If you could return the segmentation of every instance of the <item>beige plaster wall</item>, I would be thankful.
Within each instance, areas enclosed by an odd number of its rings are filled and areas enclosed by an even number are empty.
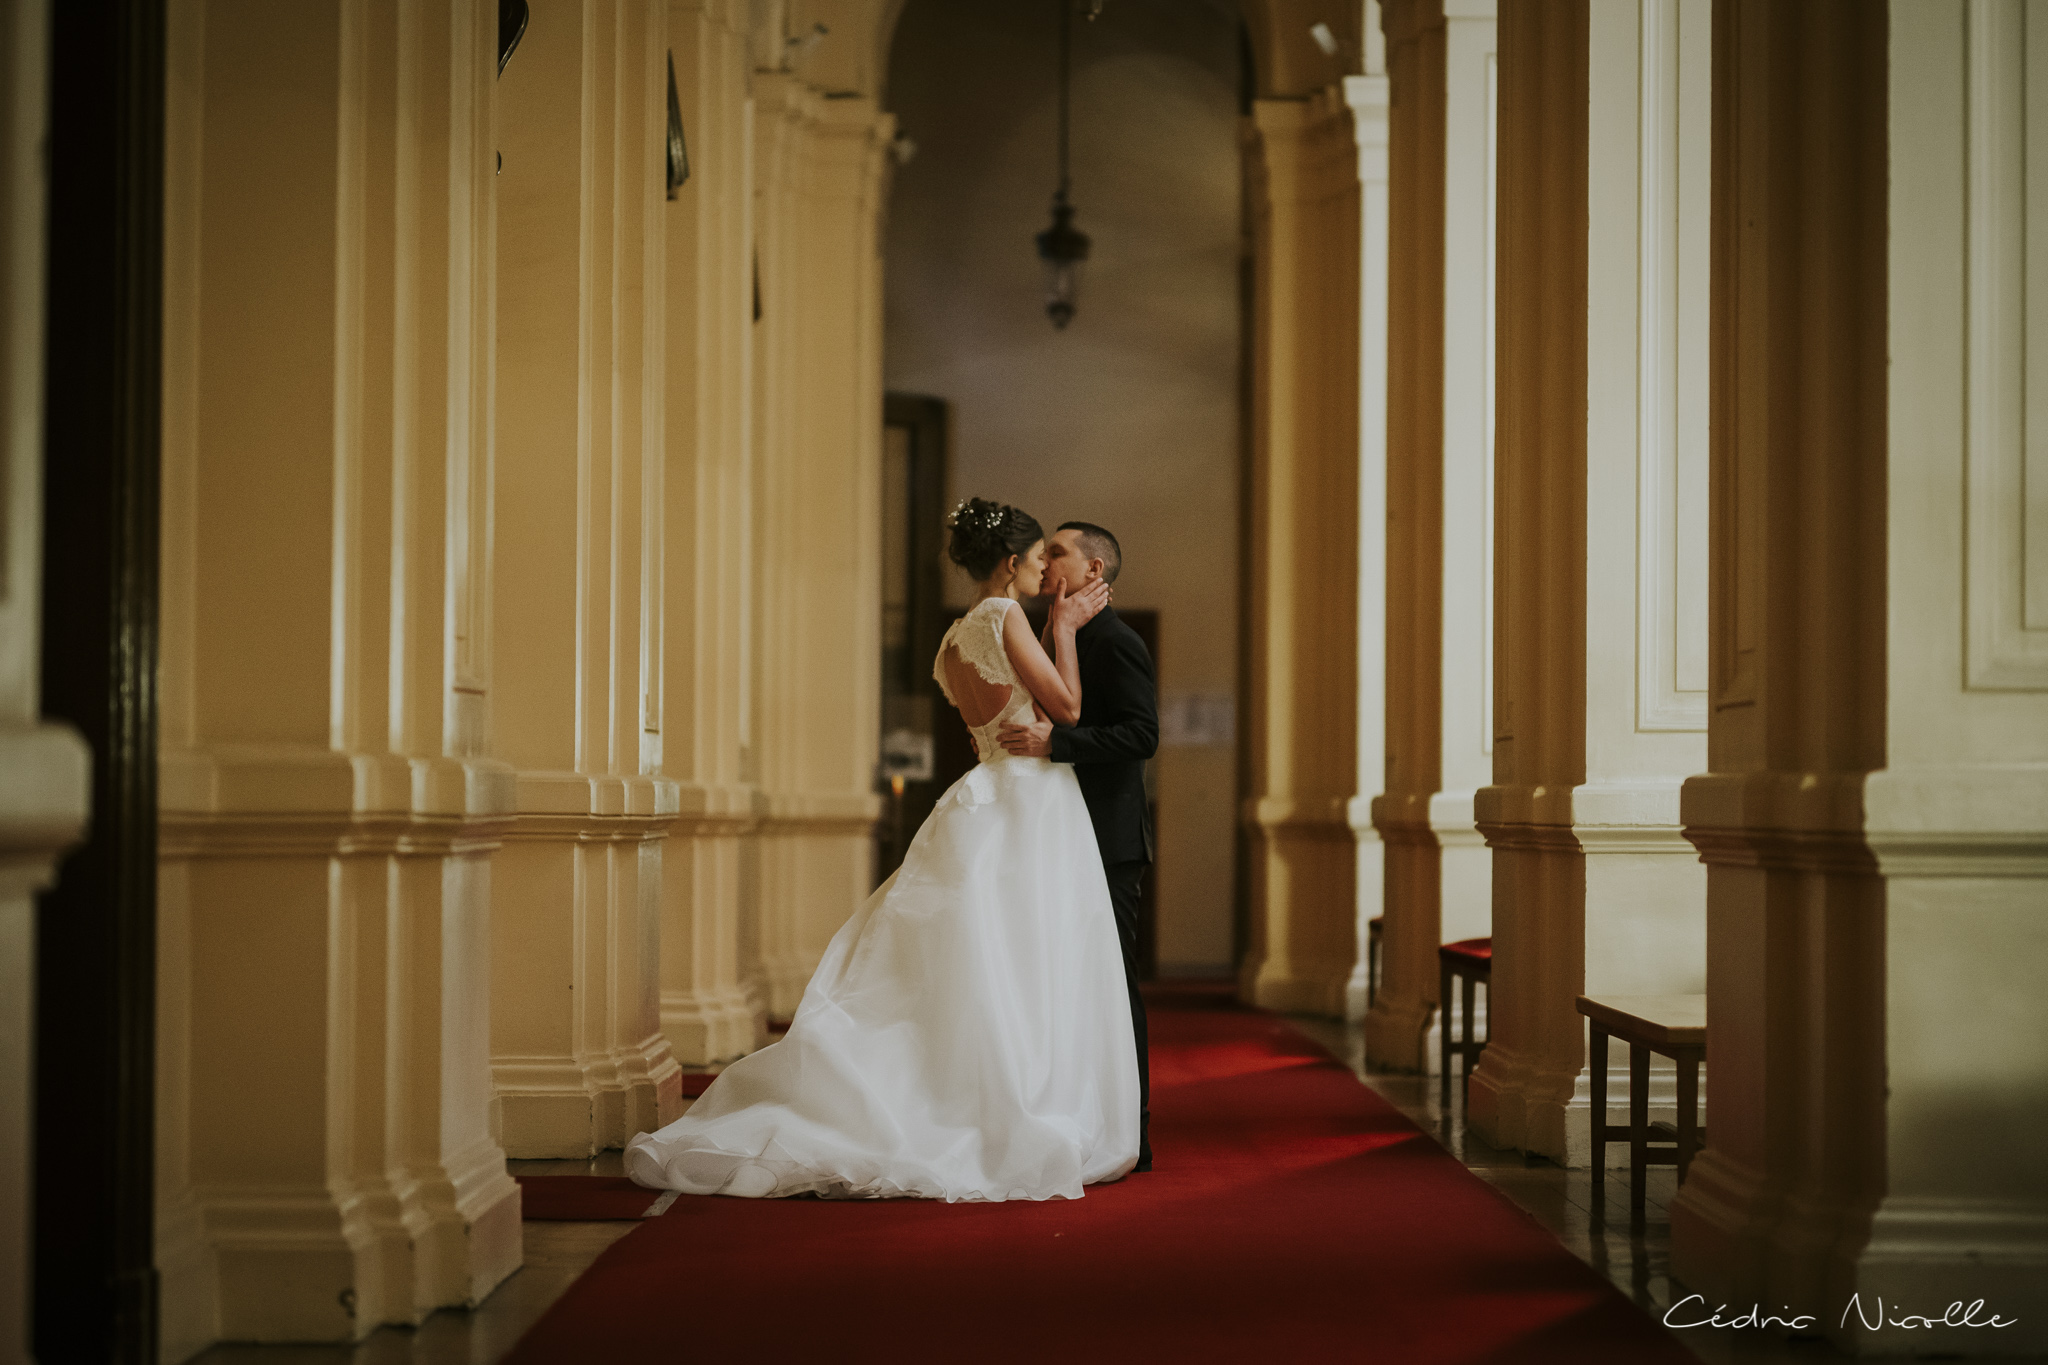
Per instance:
[[[1230,966],[1236,751],[1224,733],[1205,744],[1174,743],[1173,707],[1188,697],[1236,700],[1240,423],[1238,17],[1225,0],[1121,0],[1074,34],[1073,192],[1079,226],[1095,240],[1074,323],[1057,333],[1046,318],[1032,236],[1047,225],[1055,179],[1055,28],[1052,8],[967,0],[910,0],[898,25],[889,72],[889,103],[917,154],[897,172],[886,236],[885,378],[890,389],[935,395],[954,405],[950,502],[974,493],[1017,503],[1050,527],[1069,517],[1094,520],[1115,531],[1126,552],[1117,605],[1160,611],[1163,741],[1155,772],[1160,809],[1159,958],[1166,971]],[[969,585],[948,566],[949,600],[965,604]]]

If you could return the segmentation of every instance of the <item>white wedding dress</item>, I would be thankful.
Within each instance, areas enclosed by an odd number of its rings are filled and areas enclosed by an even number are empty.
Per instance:
[[[948,647],[990,684],[1009,685],[1010,699],[990,723],[972,729],[980,763],[942,797],[909,846],[903,864],[834,936],[782,1040],[728,1065],[682,1119],[629,1142],[624,1160],[631,1179],[650,1188],[742,1196],[920,1197],[962,1202],[1080,1197],[1086,1184],[1122,1177],[1135,1165],[1139,1144],[1139,1093],[1127,989],[1107,887],[1088,813],[1071,766],[1009,755],[996,740],[1002,724],[1031,716],[1032,698],[1012,669],[1001,635],[1010,598],[982,601],[948,631],[934,671],[949,700],[959,705],[944,675]]]

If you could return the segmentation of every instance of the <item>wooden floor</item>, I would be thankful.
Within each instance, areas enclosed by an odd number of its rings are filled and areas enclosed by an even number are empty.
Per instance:
[[[1416,1124],[1551,1231],[1574,1254],[1608,1277],[1624,1293],[1659,1319],[1671,1303],[1668,1204],[1676,1188],[1671,1167],[1650,1169],[1646,1226],[1637,1234],[1627,1227],[1627,1173],[1567,1170],[1543,1159],[1492,1148],[1465,1131],[1461,1098],[1443,1113],[1434,1078],[1365,1073],[1361,1028],[1322,1019],[1298,1018],[1292,1022],[1346,1063]],[[476,1310],[438,1312],[417,1329],[386,1328],[353,1346],[215,1346],[194,1359],[198,1365],[492,1365],[602,1251],[637,1224],[622,1221],[601,1223],[528,1222],[525,1226],[526,1264]],[[1820,1340],[1787,1340],[1773,1332],[1700,1328],[1673,1333],[1707,1365],[1807,1365],[1851,1359]],[[514,1175],[623,1174],[619,1152],[607,1152],[589,1161],[513,1161]],[[1606,1185],[1604,1224],[1592,1213],[1596,1174]],[[2016,1365],[2048,1365],[2048,1357],[2030,1357]]]

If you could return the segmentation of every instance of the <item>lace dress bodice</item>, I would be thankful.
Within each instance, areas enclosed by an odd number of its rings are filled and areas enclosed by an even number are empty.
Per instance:
[[[1003,641],[1006,614],[1015,603],[1007,597],[994,596],[984,599],[951,626],[942,641],[934,666],[934,676],[949,703],[960,709],[960,704],[949,684],[946,667],[947,650],[957,648],[960,656],[986,683],[1010,686],[1011,697],[998,714],[984,725],[969,726],[980,762],[985,764],[1010,757],[998,740],[1002,726],[1031,719],[1033,699],[1016,675]]]

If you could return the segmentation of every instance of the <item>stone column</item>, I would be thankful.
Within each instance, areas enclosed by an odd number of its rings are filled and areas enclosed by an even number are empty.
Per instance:
[[[583,1156],[659,1126],[680,1112],[680,1075],[660,1020],[661,838],[677,814],[676,783],[662,776],[655,704],[662,643],[663,367],[665,48],[666,5],[653,0],[592,0],[530,33],[501,79],[496,521],[498,749],[517,770],[518,816],[507,836],[495,895],[492,1058],[507,1151],[516,1156]]]
[[[2048,78],[2048,30],[2029,5],[1990,3],[1795,7],[1725,3],[1715,11],[1715,279],[1710,773],[1685,786],[1685,825],[1709,864],[1709,1020],[1716,1093],[1709,1143],[1673,1206],[1673,1273],[1706,1294],[1794,1305],[1859,1352],[2035,1353],[2048,1346],[2039,1290],[2048,1260],[2048,1187],[2032,1154],[2048,1081],[2037,1041],[2048,1022],[2037,981],[2048,847],[2048,618],[2037,565],[2048,522],[2030,476],[2044,318],[2035,220],[2044,174],[2041,108],[2027,93]],[[1978,1300],[2018,1326],[1995,1329],[1866,1328],[1882,1298],[1889,1318]]]
[[[82,835],[89,807],[90,756],[78,735],[67,727],[42,721],[39,697],[42,546],[44,225],[46,198],[41,149],[47,124],[48,7],[39,0],[10,0],[0,7],[0,261],[0,796],[0,1362],[27,1361],[31,1289],[31,1147],[36,893],[50,882],[59,856]]]
[[[872,890],[872,830],[882,805],[873,789],[879,742],[880,308],[878,237],[885,153],[894,124],[865,97],[826,98],[786,73],[756,75],[756,219],[761,307],[755,364],[757,479],[755,559],[759,592],[754,721],[759,744],[761,951],[773,1016],[789,1018],[832,934]]]
[[[490,1128],[488,984],[491,858],[512,802],[508,774],[489,758],[489,490],[494,32],[489,7],[283,6],[218,0],[173,6],[170,46],[165,318],[158,1217],[165,1357],[177,1359],[212,1340],[346,1340],[480,1299],[520,1263],[519,1197]]]
[[[1263,99],[1254,105],[1248,149],[1254,280],[1250,581],[1251,933],[1239,993],[1260,1006],[1342,1017],[1359,952],[1356,922],[1356,841],[1348,816],[1357,789],[1358,392],[1359,154],[1343,92],[1332,89],[1301,99]]]
[[[669,207],[665,360],[667,374],[665,620],[658,729],[662,736],[663,771],[679,781],[680,811],[664,856],[662,931],[662,1025],[676,1056],[700,1065],[744,1054],[762,1041],[766,999],[749,944],[755,910],[744,859],[757,826],[754,785],[748,780],[749,630],[754,599],[752,451],[753,165],[747,6],[735,0],[670,0],[668,25],[691,174]]]
[[[1386,847],[1382,988],[1365,1024],[1367,1056],[1375,1066],[1414,1071],[1432,1066],[1440,942],[1490,933],[1490,856],[1473,818],[1472,797],[1491,777],[1492,596],[1494,0],[1388,0],[1384,12],[1390,94],[1387,539],[1386,779],[1371,813]]]
[[[1706,0],[1608,0],[1552,5],[1515,0],[1501,15],[1500,360],[1498,475],[1496,781],[1478,796],[1481,825],[1495,854],[1491,1039],[1470,1087],[1471,1125],[1490,1142],[1581,1166],[1591,1156],[1583,1022],[1573,1006],[1577,994],[1675,994],[1704,990],[1704,872],[1677,825],[1680,784],[1705,763],[1705,440],[1710,11]],[[1668,1062],[1652,1072],[1652,1109],[1673,1113],[1673,1073]],[[1610,1105],[1627,1103],[1626,1054],[1611,1057]]]
[[[1356,962],[1346,992],[1346,1018],[1364,1019],[1368,1005],[1368,939],[1370,922],[1383,912],[1386,850],[1371,820],[1372,797],[1383,789],[1386,768],[1387,434],[1389,157],[1389,87],[1377,0],[1367,0],[1365,75],[1345,78],[1344,94],[1351,111],[1360,185],[1359,220],[1358,545],[1356,717],[1357,793],[1348,804],[1348,817],[1355,840]]]

